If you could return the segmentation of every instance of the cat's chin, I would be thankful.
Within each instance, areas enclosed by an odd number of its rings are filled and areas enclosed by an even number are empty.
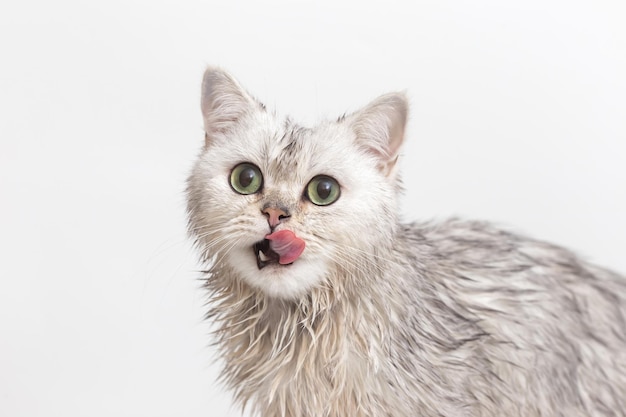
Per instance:
[[[275,260],[269,260],[261,261],[262,266],[259,266],[259,256],[256,249],[253,251],[247,250],[230,251],[228,262],[238,278],[271,297],[289,300],[295,300],[307,294],[313,288],[319,285],[325,275],[326,267],[325,263],[303,256],[292,263],[285,265],[279,263]]]

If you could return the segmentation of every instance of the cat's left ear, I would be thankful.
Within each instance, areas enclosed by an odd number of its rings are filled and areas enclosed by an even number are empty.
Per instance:
[[[409,107],[407,96],[401,92],[387,94],[379,97],[362,109],[347,118],[355,133],[359,145],[377,157],[379,161],[379,168],[384,175],[389,177],[393,175],[398,157],[399,150],[403,142]]]
[[[231,75],[221,69],[213,67],[208,67],[203,75],[202,87],[201,108],[204,120],[207,145],[215,135],[222,134],[227,132],[237,125],[245,116],[255,111],[262,111],[264,106],[247,93]]]

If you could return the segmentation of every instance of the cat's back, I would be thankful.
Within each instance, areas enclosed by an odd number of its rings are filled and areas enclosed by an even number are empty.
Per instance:
[[[568,310],[560,312],[586,313],[591,310],[619,311],[624,313],[626,308],[626,277],[612,271],[589,263],[568,249],[504,229],[487,222],[462,220],[453,218],[442,222],[413,223],[405,226],[403,232],[405,250],[410,253],[418,271],[438,282],[449,281],[460,289],[465,288],[467,292],[480,292],[493,295],[493,308],[497,310],[509,307],[537,306],[564,303]],[[621,334],[626,337],[626,322],[623,316],[613,324],[620,326]],[[592,307],[584,304],[590,300],[597,300]],[[513,305],[506,304],[510,297]]]
[[[459,348],[475,356],[474,363],[467,362],[468,366],[487,367],[474,372],[478,375],[494,374],[494,381],[501,381],[496,388],[476,387],[482,392],[470,395],[499,395],[502,407],[511,409],[512,414],[499,411],[504,415],[572,415],[625,416],[626,408],[626,279],[618,274],[587,263],[566,249],[501,229],[488,223],[452,219],[444,222],[414,223],[403,227],[401,247],[411,265],[411,276],[406,277],[422,295],[419,302],[432,304],[432,309],[445,312],[442,326],[466,330],[474,336]],[[484,400],[478,407],[491,407]],[[420,314],[417,308],[408,314]]]

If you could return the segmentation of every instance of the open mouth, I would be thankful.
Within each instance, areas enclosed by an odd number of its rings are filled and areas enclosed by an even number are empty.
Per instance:
[[[264,239],[258,242],[253,245],[253,249],[255,253],[257,261],[257,265],[259,270],[270,264],[276,263],[277,264],[279,263],[280,255],[271,249],[270,245],[270,241],[268,239]]]
[[[254,244],[253,249],[257,259],[257,265],[260,270],[270,264],[277,263],[281,265],[289,265],[299,258],[304,250],[306,245],[304,240],[297,237],[293,231],[287,230],[280,230],[267,235],[264,239]]]

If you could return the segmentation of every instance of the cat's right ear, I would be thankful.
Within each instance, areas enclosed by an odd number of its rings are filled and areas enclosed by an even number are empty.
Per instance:
[[[380,96],[364,108],[349,116],[346,119],[356,133],[357,143],[369,153],[375,156],[378,161],[378,167],[385,176],[393,177],[400,148],[403,142],[408,114],[408,100],[403,91]]]
[[[234,78],[224,71],[218,68],[212,67],[208,67],[204,73],[202,85],[201,109],[203,114],[206,143],[208,145],[214,136],[227,132],[233,128],[242,118],[251,112],[264,109],[264,106],[258,102],[245,91]]]

